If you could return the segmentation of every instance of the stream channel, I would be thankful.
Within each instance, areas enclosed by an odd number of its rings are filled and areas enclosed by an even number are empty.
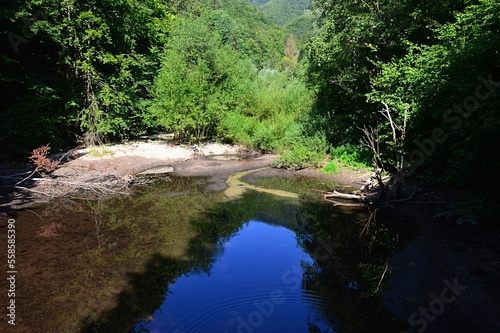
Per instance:
[[[18,212],[16,216],[18,278],[17,285],[18,320],[13,332],[152,332],[218,333],[297,332],[400,332],[408,328],[407,324],[385,309],[381,299],[389,274],[379,283],[388,262],[396,251],[405,245],[414,232],[395,216],[363,207],[335,207],[318,199],[316,195],[301,195],[280,189],[268,190],[246,184],[240,180],[246,173],[230,176],[228,190],[220,192],[206,191],[209,178],[168,176],[146,187],[137,187],[132,195],[94,200],[58,200],[40,208]],[[278,180],[274,183],[286,183],[288,187],[317,187],[306,179]]]

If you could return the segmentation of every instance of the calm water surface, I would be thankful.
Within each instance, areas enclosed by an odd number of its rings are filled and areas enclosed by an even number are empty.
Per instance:
[[[304,268],[313,264],[313,259],[298,246],[295,233],[285,227],[269,225],[264,222],[252,220],[243,225],[236,235],[224,244],[223,253],[219,255],[209,273],[197,275],[188,274],[181,277],[170,287],[170,292],[165,303],[155,312],[150,323],[138,325],[152,332],[271,332],[308,332],[308,322],[312,322],[326,330],[329,325],[321,320],[322,314],[318,309],[324,303],[322,299],[311,294],[301,288],[302,275],[306,272]]]
[[[326,332],[399,332],[407,326],[383,307],[378,282],[387,262],[409,236],[408,228],[393,217],[363,208],[340,208],[313,200],[284,198],[249,190],[240,199],[228,200],[223,192],[206,192],[207,179],[202,178],[173,178],[139,190],[132,196],[93,201],[75,200],[57,202],[36,210],[20,212],[15,216],[17,226],[19,275],[18,320],[13,332],[181,332],[189,333]],[[7,221],[2,219],[0,223],[2,230]]]

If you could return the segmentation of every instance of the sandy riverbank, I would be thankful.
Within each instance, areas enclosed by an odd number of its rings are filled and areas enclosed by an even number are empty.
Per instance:
[[[20,185],[25,189],[18,188],[13,192],[3,193],[0,202],[0,214],[5,216],[11,211],[35,205],[39,202],[48,201],[54,196],[70,194],[75,190],[84,188],[88,192],[96,191],[107,194],[120,193],[134,183],[140,181],[141,175],[152,174],[170,173],[181,176],[203,176],[210,177],[208,190],[217,191],[224,190],[227,186],[225,182],[231,174],[242,171],[267,167],[279,155],[258,153],[241,146],[216,143],[211,143],[204,145],[173,145],[167,142],[132,142],[132,143],[100,147],[91,147],[74,151],[72,158],[62,164],[44,180],[39,177],[36,181],[28,179]],[[312,169],[306,169],[298,171],[289,171],[281,169],[266,168],[246,177],[246,181],[252,182],[257,177],[269,177],[276,176],[288,178],[299,176],[323,178],[337,182],[348,187],[359,188],[368,177],[369,173],[344,170],[335,175],[326,175]]]

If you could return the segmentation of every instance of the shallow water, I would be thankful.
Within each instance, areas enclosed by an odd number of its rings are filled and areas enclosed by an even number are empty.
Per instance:
[[[238,199],[230,200],[221,192],[206,192],[207,179],[171,177],[168,181],[161,181],[150,187],[138,189],[134,195],[96,201],[60,201],[36,210],[20,212],[16,217],[19,274],[18,285],[18,324],[12,332],[246,332],[399,332],[407,326],[382,306],[378,283],[386,264],[393,254],[410,236],[408,227],[392,216],[371,212],[373,219],[368,223],[369,211],[364,208],[337,208],[321,202],[278,196],[251,190],[240,193]],[[7,222],[0,220],[0,228]]]

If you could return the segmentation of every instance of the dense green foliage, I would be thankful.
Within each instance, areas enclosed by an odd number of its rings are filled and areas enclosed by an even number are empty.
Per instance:
[[[286,33],[266,16],[245,0],[197,1],[135,0],[131,1],[65,1],[58,3],[47,1],[8,2],[2,9],[1,25],[8,43],[2,43],[0,62],[2,66],[1,86],[3,106],[0,122],[2,154],[4,158],[11,156],[21,157],[42,143],[50,142],[54,148],[73,143],[76,135],[84,144],[96,144],[159,131],[174,132],[180,139],[199,140],[205,137],[218,137],[247,144],[263,150],[283,149],[283,137],[288,127],[310,108],[313,97],[294,73],[298,68],[298,53],[285,53],[288,38]],[[240,119],[249,126],[240,132],[230,121]],[[279,128],[275,128],[274,122],[280,122]]]
[[[4,110],[0,123],[2,134],[1,144],[7,154],[15,153],[22,149],[32,148],[45,141],[59,142],[67,136],[68,129],[85,135],[89,143],[101,143],[107,138],[124,137],[137,131],[139,110],[138,101],[150,86],[159,48],[164,44],[173,18],[172,9],[161,1],[101,1],[97,4],[92,1],[80,2],[70,0],[61,2],[45,1],[10,2],[3,8],[2,23],[10,43],[2,43],[2,67],[8,69],[0,80]]]
[[[328,174],[335,174],[339,172],[339,168],[338,164],[334,161],[329,161],[321,170],[321,172]]]
[[[249,1],[258,7],[258,8],[272,19],[279,25],[284,25],[296,19],[302,15],[307,8],[311,5],[312,1],[310,0],[251,0]]]
[[[256,7],[275,22],[284,27],[285,31],[293,35],[302,47],[313,35],[313,16],[311,11],[313,0],[250,0]]]
[[[210,2],[215,9],[225,11],[227,15],[231,17],[235,24],[233,31],[235,38],[234,49],[252,60],[259,69],[266,67],[273,68],[280,60],[283,55],[285,34],[281,28],[265,15],[257,10],[245,0],[226,0],[214,1],[204,0]]]
[[[376,129],[381,143],[381,153],[390,171],[395,159],[391,152],[392,132],[387,120],[378,112],[386,102],[396,126],[396,135],[400,136],[407,115],[405,144],[400,152],[405,158],[406,175],[413,174],[444,180],[472,199],[477,210],[482,215],[498,214],[498,209],[491,209],[491,202],[498,184],[496,172],[500,166],[500,159],[491,150],[494,142],[498,141],[499,110],[500,104],[498,87],[500,79],[500,3],[491,0],[473,1],[446,1],[437,3],[426,1],[343,2],[334,0],[316,0],[316,11],[318,16],[319,34],[312,39],[309,47],[310,81],[318,92],[315,111],[327,119],[329,138],[333,144],[357,144],[363,133],[358,128],[369,125]],[[471,206],[466,203],[463,207],[470,210]]]
[[[465,3],[450,0],[435,4],[428,1],[408,1],[404,0],[394,1],[357,1],[349,2],[334,0],[317,0],[315,4],[319,33],[310,41],[309,50],[311,83],[315,85],[318,92],[318,109],[329,121],[332,142],[347,143],[360,134],[357,128],[374,120],[378,105],[369,104],[365,95],[372,90],[372,79],[380,73],[379,62],[386,62],[405,54],[408,43],[422,42],[427,44],[435,40],[434,33],[431,28],[439,23],[453,19],[452,11],[463,9]]]
[[[404,108],[409,109],[410,121],[408,161],[409,169],[418,173],[446,180],[465,193],[481,212],[494,213],[495,209],[490,209],[488,203],[495,195],[495,189],[500,183],[496,176],[500,163],[500,158],[490,150],[500,137],[497,129],[500,124],[500,50],[500,3],[493,1],[483,1],[478,5],[469,7],[462,13],[456,15],[456,21],[435,28],[436,44],[430,45],[411,45],[409,51],[404,57],[381,66],[383,74],[374,81],[374,92],[369,96],[372,101],[386,101],[396,113]]]
[[[398,146],[398,154],[404,156],[406,174],[444,180],[471,198],[467,207],[473,206],[483,212],[498,213],[487,208],[498,184],[499,157],[490,150],[498,139],[500,62],[500,4],[493,0],[430,1],[390,0],[375,1],[303,0],[196,0],[65,1],[35,0],[23,1],[7,0],[1,8],[0,23],[5,38],[0,47],[2,113],[0,117],[1,158],[23,158],[33,148],[49,143],[54,149],[80,142],[92,144],[161,132],[174,133],[179,140],[196,141],[211,138],[244,144],[263,151],[272,151],[284,154],[274,165],[293,169],[320,165],[328,151],[335,161],[357,168],[367,166],[369,158],[360,148],[361,127],[372,126],[380,143],[380,156],[388,173],[396,170],[391,127],[380,111],[385,103],[389,109],[399,137],[406,123],[405,143]]]
[[[302,15],[294,19],[287,23],[284,27],[298,42],[301,46],[305,45],[314,35],[314,19],[312,11],[305,11]]]
[[[343,165],[351,167],[357,169],[367,168],[371,166],[372,153],[370,152],[368,148],[364,147],[349,145],[344,145],[340,146],[330,148],[330,156],[334,159],[340,161]]]
[[[172,33],[170,42],[167,46],[161,62],[161,68],[156,78],[153,90],[153,97],[145,117],[153,127],[158,127],[162,130],[173,131],[179,135],[191,135],[198,139],[204,136],[215,134],[218,121],[225,111],[237,105],[244,92],[245,74],[252,71],[251,63],[240,61],[235,53],[229,47],[224,45],[220,35],[210,30],[209,24],[199,17],[195,19],[179,19]]]

